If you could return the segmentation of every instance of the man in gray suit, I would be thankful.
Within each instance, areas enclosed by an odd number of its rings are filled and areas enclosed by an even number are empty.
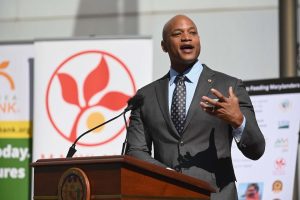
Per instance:
[[[237,193],[235,185],[235,176],[231,156],[231,146],[233,138],[242,153],[250,159],[257,160],[263,155],[265,147],[265,140],[258,126],[251,101],[241,80],[213,70],[198,61],[201,47],[197,28],[191,19],[183,15],[177,15],[168,21],[163,28],[163,38],[161,45],[164,52],[168,53],[171,65],[170,71],[162,78],[140,89],[137,93],[144,97],[144,102],[142,106],[132,111],[128,133],[128,145],[127,154],[160,166],[173,169],[179,172],[208,182],[218,191],[210,196],[212,200],[226,200],[237,199]],[[154,148],[154,159],[151,155],[152,144]]]

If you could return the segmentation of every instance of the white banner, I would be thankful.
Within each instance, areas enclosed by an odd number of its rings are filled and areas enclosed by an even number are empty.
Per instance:
[[[36,60],[35,64],[34,109],[34,138],[33,147],[34,155],[33,160],[41,158],[65,157],[70,146],[79,135],[97,125],[112,118],[122,112],[127,105],[127,100],[134,95],[137,89],[152,81],[152,39],[108,39],[98,40],[87,40],[49,41],[35,42]],[[125,136],[125,126],[123,118],[121,117],[116,120],[92,132],[80,139],[76,146],[77,150],[76,156],[116,155],[121,153],[122,146]]]
[[[296,163],[298,143],[298,139],[300,120],[300,79],[276,79],[272,80],[256,81],[246,83],[247,89],[251,95],[251,99],[255,110],[257,120],[260,128],[266,140],[266,147],[264,155],[257,161],[253,161],[246,158],[242,155],[235,145],[233,145],[233,159],[237,180],[237,187],[239,196],[239,200],[253,200],[288,199],[292,199],[295,176]]]
[[[31,161],[31,112],[31,90],[31,84],[30,77],[33,67],[33,42],[25,42],[27,43],[3,44],[0,45],[0,181],[1,199],[20,200],[27,200],[30,193],[28,189],[30,185],[31,173],[30,174],[31,169],[29,165]]]

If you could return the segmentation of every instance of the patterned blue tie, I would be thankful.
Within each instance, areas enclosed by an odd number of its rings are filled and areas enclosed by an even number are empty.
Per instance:
[[[175,89],[173,93],[171,108],[171,118],[175,127],[180,135],[182,133],[184,126],[186,115],[186,91],[185,80],[185,76],[182,75],[178,75],[175,80],[176,85]]]

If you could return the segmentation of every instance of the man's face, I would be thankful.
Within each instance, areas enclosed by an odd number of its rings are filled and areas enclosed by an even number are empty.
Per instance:
[[[250,186],[247,190],[245,196],[246,196],[246,200],[259,200],[259,194],[257,190],[256,190],[254,186]]]
[[[164,37],[162,43],[162,47],[164,51],[168,53],[171,61],[171,65],[174,67],[184,67],[191,64],[196,61],[200,53],[201,46],[200,45],[200,41],[198,33],[197,28],[193,22],[188,18],[184,16],[177,16],[169,21],[166,25],[164,31]]]

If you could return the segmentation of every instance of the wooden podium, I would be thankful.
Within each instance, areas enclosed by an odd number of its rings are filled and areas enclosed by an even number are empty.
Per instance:
[[[129,156],[106,156],[102,157],[63,158],[59,159],[41,159],[31,165],[34,169],[34,200],[52,200],[56,199],[69,200],[85,200],[102,199],[115,200],[120,199],[124,200],[161,199],[159,200],[168,199],[210,199],[210,193],[215,191],[208,183],[177,172],[170,170],[139,160]]]

